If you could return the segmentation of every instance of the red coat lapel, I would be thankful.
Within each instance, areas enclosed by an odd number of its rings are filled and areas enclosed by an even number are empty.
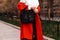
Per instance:
[[[38,14],[36,14],[36,26],[37,36],[37,40],[43,40],[43,38],[42,27],[40,18]]]

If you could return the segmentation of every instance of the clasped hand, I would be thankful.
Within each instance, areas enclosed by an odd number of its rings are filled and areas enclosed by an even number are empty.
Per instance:
[[[37,13],[38,13],[38,9],[35,7],[30,8],[33,9],[34,12]]]

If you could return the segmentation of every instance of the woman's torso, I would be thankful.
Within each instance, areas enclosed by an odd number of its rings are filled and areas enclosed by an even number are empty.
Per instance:
[[[37,0],[20,0],[20,2],[24,2],[26,6],[27,5],[29,10],[30,9],[32,8],[30,7],[36,7],[37,8],[39,4],[39,1]]]

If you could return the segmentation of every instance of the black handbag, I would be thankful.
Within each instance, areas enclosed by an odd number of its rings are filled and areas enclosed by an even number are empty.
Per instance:
[[[35,18],[35,14],[33,10],[30,10],[26,11],[25,9],[21,12],[20,19],[21,17],[21,22],[24,23],[29,23],[34,22]]]

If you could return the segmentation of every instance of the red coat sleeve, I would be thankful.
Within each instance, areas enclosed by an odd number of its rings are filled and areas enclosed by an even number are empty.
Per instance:
[[[24,9],[26,7],[25,3],[21,2],[19,2],[17,7],[20,11]]]

